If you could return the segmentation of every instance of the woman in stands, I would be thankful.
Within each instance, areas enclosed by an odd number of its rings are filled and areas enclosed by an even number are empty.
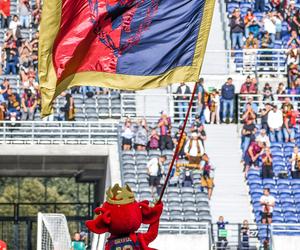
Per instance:
[[[293,152],[291,159],[289,160],[292,166],[291,169],[292,177],[295,179],[300,179],[300,155],[299,150],[297,146],[295,146]]]
[[[125,121],[122,131],[122,147],[124,151],[131,150],[132,144],[132,140],[134,135],[133,130],[132,124],[130,118],[127,118]]]
[[[261,158],[262,158],[262,178],[264,179],[271,178],[269,179],[273,178],[274,174],[273,173],[273,164],[272,155],[269,147],[267,147],[266,146],[265,151]]]
[[[147,124],[146,119],[142,119],[140,120],[139,120],[137,129],[135,135],[135,146],[137,151],[142,151],[146,150],[146,147],[148,143],[148,128]]]

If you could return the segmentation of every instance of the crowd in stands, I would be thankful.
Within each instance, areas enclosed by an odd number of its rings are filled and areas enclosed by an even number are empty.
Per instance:
[[[300,42],[299,38],[300,32],[300,3],[294,0],[286,1],[269,0],[269,1],[254,0],[252,1],[228,1],[227,8],[229,16],[229,22],[231,37],[231,46],[232,50],[238,50],[245,49],[249,50],[254,49],[286,49],[287,58],[286,65],[287,63],[288,82],[290,86],[300,74],[299,67],[299,58],[300,54],[299,49]],[[272,52],[267,51],[263,51],[262,54],[265,55],[264,61],[272,60]],[[251,61],[251,55],[250,51],[247,55],[248,59]]]
[[[149,184],[151,188],[153,197],[160,194],[160,189],[166,173],[163,166],[166,162],[167,158],[163,153],[170,150],[172,155],[174,148],[179,142],[179,138],[182,131],[182,125],[179,125],[178,129],[174,130],[172,127],[172,123],[170,118],[166,112],[162,111],[159,119],[156,124],[149,125],[148,127],[146,119],[140,119],[137,123],[133,123],[128,117],[125,121],[122,130],[122,147],[123,151],[133,150],[140,151],[151,151],[160,150],[162,154],[149,160],[147,166],[149,177]],[[182,172],[184,175],[184,179],[181,184],[185,187],[191,187],[195,184],[192,177],[192,172],[201,172],[201,187],[207,190],[209,198],[211,198],[213,186],[213,175],[214,169],[211,165],[208,157],[205,151],[204,143],[207,138],[204,126],[200,119],[200,115],[196,115],[187,132],[183,132],[183,138],[180,143],[179,148],[179,152],[177,159],[176,167],[172,173],[172,178],[174,185],[178,185],[178,181],[175,181]]]
[[[251,165],[257,168],[262,167],[262,178],[273,178],[272,167],[272,155],[270,151],[270,143],[277,142],[295,143],[296,123],[296,119],[298,112],[294,110],[294,106],[291,102],[290,98],[286,97],[283,101],[281,107],[278,106],[271,103],[266,103],[261,113],[261,127],[257,126],[256,122],[257,118],[258,106],[251,101],[254,100],[250,97],[245,107],[244,113],[242,116],[244,123],[242,130],[242,141],[243,161],[245,164],[245,171],[246,175]]]

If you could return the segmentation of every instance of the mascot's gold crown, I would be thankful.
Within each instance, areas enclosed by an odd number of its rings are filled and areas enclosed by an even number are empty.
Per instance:
[[[109,188],[106,192],[106,200],[109,204],[116,205],[124,205],[129,204],[134,202],[135,200],[134,194],[128,185],[126,183],[125,187],[120,187],[119,184],[115,184],[112,188],[110,186]]]

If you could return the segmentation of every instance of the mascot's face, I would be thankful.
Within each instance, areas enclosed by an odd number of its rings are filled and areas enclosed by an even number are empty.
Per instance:
[[[132,233],[138,230],[141,224],[152,224],[160,217],[160,213],[155,207],[150,209],[148,201],[138,202],[134,202],[129,204],[123,205],[113,205],[106,202],[100,207],[95,209],[95,213],[98,214],[97,218],[86,222],[86,225],[89,229],[91,231],[98,234],[109,232],[113,235],[124,235]]]

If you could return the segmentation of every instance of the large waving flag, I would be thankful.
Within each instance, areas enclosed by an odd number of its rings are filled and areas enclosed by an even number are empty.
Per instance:
[[[39,58],[39,74],[42,97],[42,115],[47,115],[51,113],[52,101],[62,92],[69,87],[82,85],[134,90],[159,87],[178,82],[196,81],[198,79],[204,56],[212,18],[215,0],[44,0],[41,26],[40,31]]]

